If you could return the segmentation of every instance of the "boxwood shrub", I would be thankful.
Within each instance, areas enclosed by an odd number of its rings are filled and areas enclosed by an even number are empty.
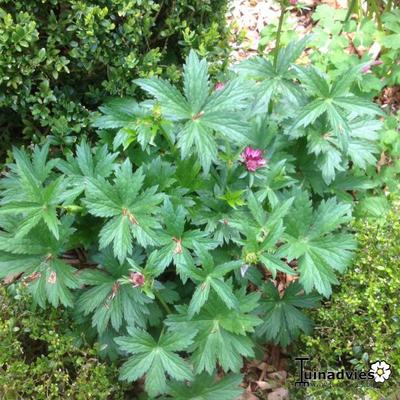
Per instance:
[[[157,75],[164,75],[177,80],[178,74],[174,62],[180,62],[188,47],[198,48],[203,55],[215,60],[220,59],[212,55],[227,53],[224,14],[227,0],[84,0],[2,0],[0,6],[0,124],[1,128],[0,147],[4,150],[22,134],[35,140],[43,134],[51,134],[55,142],[64,145],[74,140],[74,136],[87,130],[89,110],[93,109],[107,96],[131,95],[135,89],[133,78]]]

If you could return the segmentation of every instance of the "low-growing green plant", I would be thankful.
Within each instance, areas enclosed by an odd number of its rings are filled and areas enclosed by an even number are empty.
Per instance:
[[[134,82],[152,98],[139,103],[134,99],[117,99],[106,104],[94,124],[100,131],[101,143],[93,147],[84,141],[65,155],[49,154],[49,145],[35,147],[31,156],[23,149],[14,149],[14,159],[1,182],[0,231],[0,277],[15,276],[27,284],[34,300],[40,305],[73,307],[83,331],[97,333],[102,352],[112,357],[128,357],[121,369],[120,379],[134,382],[145,375],[145,390],[152,397],[163,395],[175,398],[214,398],[230,400],[240,392],[238,375],[243,365],[243,357],[253,358],[256,344],[268,341],[286,346],[302,332],[310,332],[313,325],[304,310],[317,306],[321,296],[329,298],[341,272],[350,264],[356,244],[348,227],[354,200],[369,185],[364,170],[376,161],[379,107],[351,92],[351,85],[365,64],[354,66],[332,81],[321,71],[312,66],[302,67],[295,64],[307,43],[306,38],[278,50],[273,59],[256,57],[235,66],[231,79],[211,85],[206,62],[191,51],[185,63],[182,89],[158,78],[139,79]],[[219,369],[226,377],[218,382],[213,379]],[[188,386],[176,382],[192,382]]]
[[[380,32],[375,22],[368,18],[352,19],[346,20],[346,10],[341,8],[337,9],[323,4],[317,6],[312,15],[314,25],[311,37],[307,44],[308,48],[301,58],[302,63],[310,63],[326,73],[328,80],[333,81],[347,71],[350,66],[356,66],[361,63],[366,63],[352,83],[352,91],[368,98],[377,100],[388,113],[385,118],[381,129],[377,130],[379,137],[378,147],[380,155],[378,163],[369,165],[366,170],[370,179],[369,190],[365,194],[364,198],[359,198],[355,214],[357,216],[379,217],[391,208],[388,199],[391,195],[399,193],[399,137],[398,101],[399,67],[397,60],[400,56],[398,45],[398,11],[385,12],[382,16],[385,30]],[[286,44],[298,36],[294,28],[288,21],[286,12],[280,36],[282,44]],[[268,26],[261,32],[263,36],[260,43],[266,43],[275,38],[276,32]],[[302,7],[300,2],[296,7]],[[259,50],[263,50],[263,44]]]
[[[372,98],[378,96],[383,88],[398,85],[400,81],[399,51],[399,10],[388,11],[382,14],[382,20],[384,24],[384,31],[379,30],[376,24],[371,19],[363,17],[346,20],[347,10],[342,8],[334,8],[326,4],[321,4],[316,7],[311,16],[313,24],[312,36],[308,44],[308,50],[304,58],[304,63],[308,58],[313,65],[327,73],[332,80],[341,74],[351,66],[357,65],[361,62],[370,63],[362,69],[354,82],[354,89],[368,95]],[[299,33],[295,29],[294,22],[288,19],[290,14],[288,10],[293,10],[293,7],[287,7],[281,28],[280,41],[285,45],[299,37]],[[264,51],[265,46],[277,37],[277,25],[268,25],[261,32],[259,51]]]
[[[107,365],[99,361],[96,350],[86,346],[78,348],[74,343],[75,339],[71,331],[72,321],[70,316],[66,316],[65,311],[60,309],[32,310],[29,294],[19,284],[14,286],[8,293],[2,285],[0,288],[0,396],[3,400],[26,399],[48,400],[53,399],[123,399],[125,387],[117,381],[118,369],[114,366]]]
[[[308,398],[317,400],[342,398],[355,399],[363,395],[373,400],[395,399],[399,392],[400,350],[400,327],[399,322],[400,312],[398,298],[400,279],[398,273],[400,232],[399,203],[397,199],[387,216],[379,221],[361,219],[354,224],[359,245],[353,268],[343,277],[341,285],[333,294],[331,300],[313,314],[319,329],[313,337],[304,337],[295,350],[299,354],[305,354],[310,357],[308,368],[315,370],[328,370],[351,369],[368,370],[371,363],[377,360],[385,360],[390,364],[392,373],[386,384],[378,387],[355,381],[339,381],[328,387],[321,386],[307,389],[305,398],[304,390],[293,391],[299,393],[299,399]]]

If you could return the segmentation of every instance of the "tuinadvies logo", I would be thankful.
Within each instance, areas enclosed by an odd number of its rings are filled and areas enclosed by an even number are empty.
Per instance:
[[[304,387],[309,387],[312,381],[325,380],[361,380],[373,380],[378,383],[382,383],[390,378],[391,372],[390,364],[383,360],[379,360],[371,364],[369,371],[347,370],[342,369],[334,371],[331,370],[327,371],[314,370],[312,371],[306,370],[306,362],[311,359],[308,357],[296,357],[295,359],[299,364],[300,368],[299,373],[299,379],[295,382],[295,386]]]

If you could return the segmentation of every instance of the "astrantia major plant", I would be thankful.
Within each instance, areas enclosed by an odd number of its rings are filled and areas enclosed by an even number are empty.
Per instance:
[[[182,88],[157,78],[140,79],[135,82],[150,98],[141,102],[134,99],[120,99],[109,102],[94,122],[102,139],[92,147],[82,140],[73,153],[64,154],[48,146],[36,147],[31,154],[24,150],[14,149],[14,159],[1,180],[0,225],[0,276],[20,279],[32,292],[34,300],[44,307],[47,303],[74,308],[77,320],[88,333],[97,335],[102,351],[112,357],[118,355],[125,360],[121,368],[121,379],[132,381],[145,377],[145,389],[151,397],[194,399],[231,399],[239,394],[240,371],[245,358],[254,357],[254,344],[270,341],[286,347],[301,332],[311,332],[312,322],[303,309],[316,307],[321,297],[329,297],[339,275],[350,265],[355,243],[348,229],[354,199],[367,186],[363,170],[375,161],[379,108],[352,93],[352,83],[363,64],[333,81],[313,67],[299,67],[294,64],[306,44],[306,38],[280,51],[275,63],[258,56],[234,67],[238,74],[228,81],[211,84],[206,65],[192,50],[186,61]],[[226,374],[222,380],[214,380],[218,368]]]

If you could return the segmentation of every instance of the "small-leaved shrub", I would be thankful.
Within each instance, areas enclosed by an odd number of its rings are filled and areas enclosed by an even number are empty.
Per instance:
[[[94,349],[83,347],[79,348],[74,345],[74,338],[70,329],[72,322],[62,309],[30,310],[30,298],[26,291],[14,284],[13,296],[5,290],[4,286],[0,286],[0,398],[4,400],[27,399],[47,400],[54,399],[123,399],[123,385],[117,381],[118,371],[116,367],[107,365],[100,362]]]
[[[84,141],[64,155],[48,145],[34,148],[32,154],[16,147],[1,186],[0,219],[0,277],[14,276],[25,282],[38,305],[72,306],[83,331],[95,330],[103,354],[127,357],[119,372],[122,380],[135,381],[144,376],[144,388],[152,398],[162,394],[173,398],[192,399],[208,394],[220,400],[232,400],[240,391],[238,385],[244,357],[253,358],[256,343],[272,342],[286,347],[302,332],[309,333],[313,325],[305,310],[317,306],[321,297],[329,298],[340,274],[350,265],[356,244],[348,227],[353,203],[368,185],[365,169],[376,162],[379,107],[352,92],[352,84],[364,64],[354,66],[333,80],[315,67],[295,65],[307,43],[308,37],[282,48],[274,59],[255,57],[235,66],[230,79],[211,85],[207,64],[192,50],[186,60],[182,89],[156,77],[139,79],[134,82],[151,98],[140,103],[131,98],[113,100],[103,106],[94,126],[99,129],[101,142],[92,147]],[[226,373],[222,381],[213,380],[218,371]]]
[[[180,72],[175,65],[180,64],[188,48],[195,47],[211,59],[218,61],[227,54],[226,38],[227,34],[224,18],[226,0],[168,0],[164,1],[144,0],[41,0],[5,0],[0,3],[0,124],[2,131],[0,143],[2,151],[22,135],[38,143],[42,135],[50,134],[55,144],[67,146],[82,134],[87,134],[89,126],[89,111],[94,109],[108,96],[132,95],[135,91],[134,78],[158,75],[163,75],[176,80]]]

